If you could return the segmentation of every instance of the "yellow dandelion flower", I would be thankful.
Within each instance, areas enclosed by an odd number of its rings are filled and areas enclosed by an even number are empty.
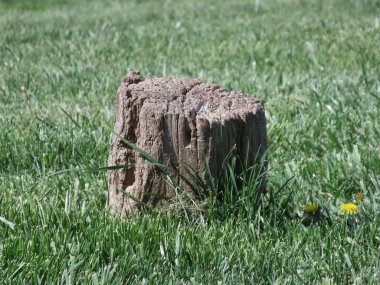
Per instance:
[[[314,204],[309,204],[305,206],[304,211],[304,212],[309,214],[313,214],[317,212],[319,208],[318,209],[318,205]]]
[[[363,201],[364,196],[362,195],[364,194],[357,192],[359,193],[355,193],[355,195],[354,195],[356,200],[361,201]]]
[[[350,215],[355,214],[357,213],[359,209],[358,206],[352,203],[345,203],[340,206],[340,209],[343,214],[347,214]]]

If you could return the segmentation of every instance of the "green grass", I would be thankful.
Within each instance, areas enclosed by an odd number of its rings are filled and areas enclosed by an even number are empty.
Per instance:
[[[186,0],[151,1],[10,1],[0,0],[0,244],[0,284],[319,284],[380,284],[380,116],[380,7],[378,1],[335,0],[205,1]],[[228,89],[241,90],[265,101],[270,148],[268,194],[262,198],[267,210],[256,210],[251,218],[232,214],[223,220],[194,217],[190,220],[165,214],[147,214],[125,221],[110,217],[105,207],[107,196],[106,173],[74,171],[52,176],[48,175],[61,170],[105,166],[112,132],[115,95],[120,79],[130,70],[138,70],[145,76],[184,76],[217,83]],[[354,201],[355,192],[363,192],[364,200],[355,218],[347,218],[339,214],[339,204]],[[318,203],[327,219],[305,228],[304,206],[309,203]],[[269,193],[274,193],[292,177],[275,201],[270,200]],[[26,87],[30,102],[24,103],[21,87]],[[297,211],[300,218],[290,219],[288,214]]]

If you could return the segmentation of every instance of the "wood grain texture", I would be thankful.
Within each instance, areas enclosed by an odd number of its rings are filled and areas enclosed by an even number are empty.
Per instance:
[[[185,162],[198,172],[201,178],[205,178],[205,163],[207,162],[213,176],[217,177],[220,172],[223,162],[234,146],[238,154],[242,154],[244,149],[248,149],[248,164],[253,165],[258,159],[262,157],[267,148],[267,138],[264,105],[259,101],[239,92],[229,92],[216,85],[202,83],[196,80],[179,78],[147,78],[142,81],[138,72],[130,72],[122,81],[117,93],[115,127],[115,133],[119,135],[113,138],[109,156],[109,166],[128,164],[135,164],[136,168],[115,170],[109,171],[109,197],[108,202],[113,212],[118,213],[128,212],[134,214],[140,211],[140,205],[122,193],[121,189],[153,207],[157,207],[162,204],[156,195],[162,195],[169,198],[175,194],[166,181],[165,176],[156,169],[148,164],[143,158],[120,139],[122,137],[136,145],[151,155],[161,163],[170,166],[176,179],[179,184],[186,186],[177,174],[182,172],[181,162]]]

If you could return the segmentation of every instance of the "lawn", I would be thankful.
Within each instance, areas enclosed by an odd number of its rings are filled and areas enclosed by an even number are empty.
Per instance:
[[[0,284],[363,284],[380,284],[380,2],[373,0],[241,0],[229,1],[213,0],[107,1],[0,0]],[[181,215],[147,213],[125,220],[111,217],[106,207],[107,185],[106,171],[85,172],[80,170],[106,166],[114,119],[115,94],[121,79],[130,70],[138,70],[145,76],[189,77],[216,83],[230,90],[239,90],[265,101],[269,147],[268,192],[261,199],[262,208],[255,209],[255,215],[237,215],[226,210],[223,220],[198,214],[186,219]],[[350,215],[341,213],[340,206],[344,203],[356,203],[358,213]],[[318,205],[318,213],[305,213],[305,207],[311,204]]]

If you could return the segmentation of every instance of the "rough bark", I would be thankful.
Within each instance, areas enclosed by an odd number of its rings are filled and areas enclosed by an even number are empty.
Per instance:
[[[140,205],[122,193],[124,191],[153,207],[159,206],[161,200],[159,196],[171,197],[175,194],[160,171],[151,166],[135,151],[124,142],[120,137],[124,138],[145,151],[161,163],[170,166],[174,174],[182,171],[181,162],[185,162],[198,172],[201,178],[206,178],[205,167],[207,161],[212,176],[217,177],[225,159],[234,146],[239,154],[243,154],[244,148],[248,150],[248,165],[252,165],[262,157],[267,148],[267,140],[265,114],[263,105],[259,100],[251,98],[240,92],[229,92],[213,84],[206,84],[190,79],[156,78],[147,78],[142,81],[138,72],[131,72],[122,81],[117,93],[115,131],[109,157],[109,166],[131,164],[137,166],[132,169],[125,169],[113,170],[109,172],[109,198],[108,202],[113,212],[122,213],[126,211],[132,214],[139,213]],[[186,187],[181,178],[177,176],[178,183]]]

